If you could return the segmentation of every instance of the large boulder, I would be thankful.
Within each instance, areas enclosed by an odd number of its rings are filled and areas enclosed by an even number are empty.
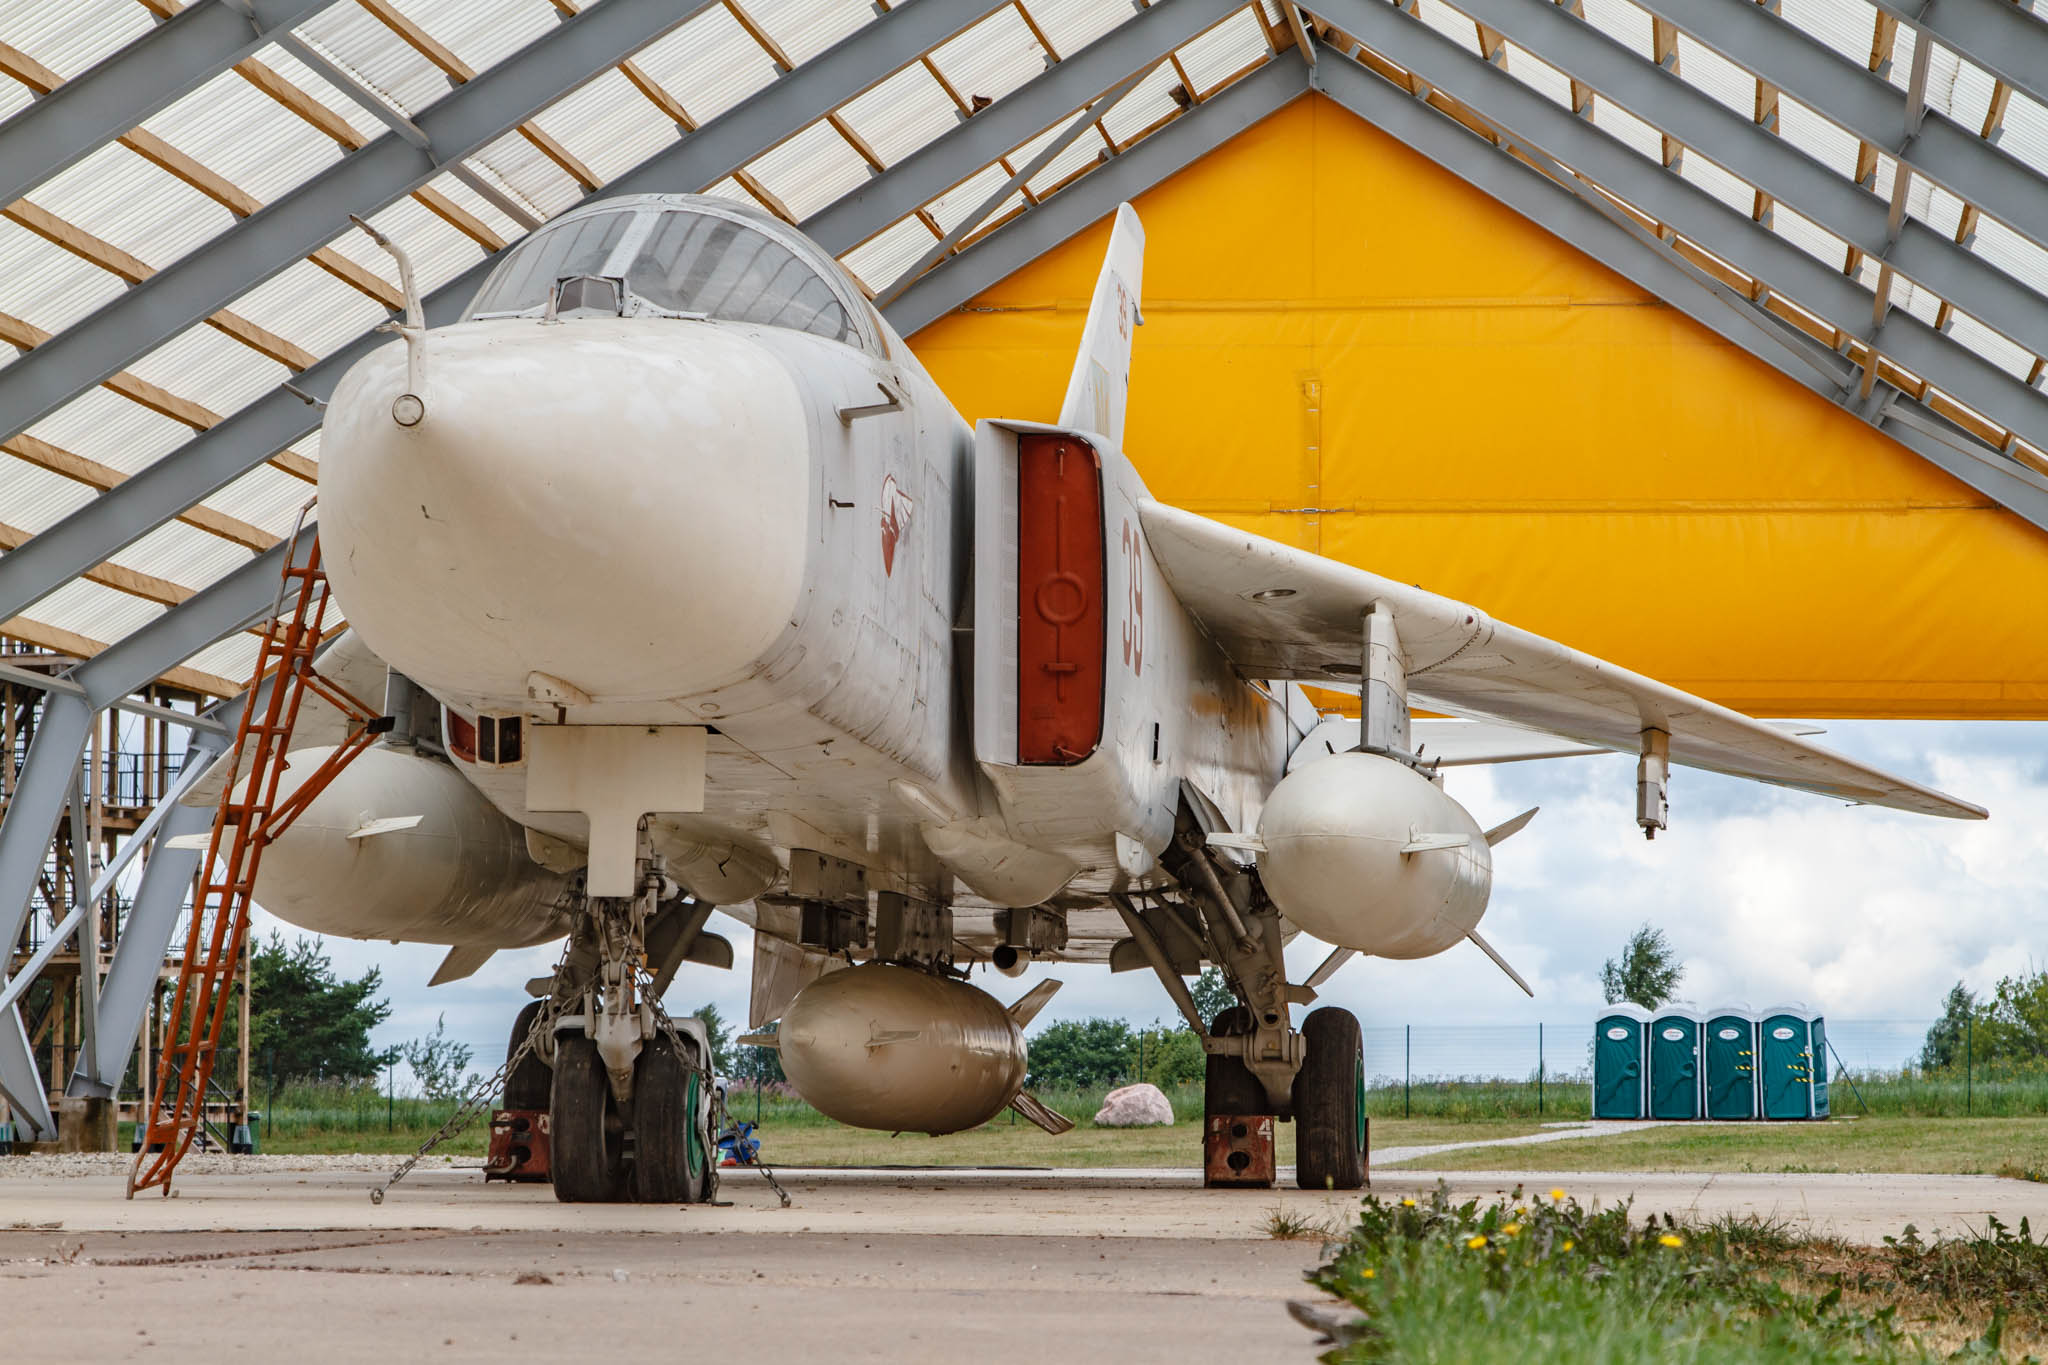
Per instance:
[[[1173,1125],[1174,1115],[1170,1101],[1158,1087],[1148,1083],[1140,1083],[1111,1090],[1105,1097],[1104,1104],[1093,1120],[1097,1126],[1125,1127]]]

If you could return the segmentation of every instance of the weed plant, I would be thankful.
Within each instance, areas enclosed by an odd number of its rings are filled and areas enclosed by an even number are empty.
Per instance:
[[[1845,1304],[1842,1278],[1824,1287],[1786,1269],[1786,1256],[1801,1243],[1785,1226],[1744,1219],[1691,1226],[1666,1217],[1633,1222],[1629,1205],[1588,1208],[1558,1189],[1541,1196],[1454,1204],[1442,1183],[1427,1199],[1365,1197],[1359,1218],[1310,1282],[1351,1304],[1362,1316],[1326,1326],[1336,1345],[1325,1359],[1342,1361],[1681,1362],[1687,1365],[1923,1361],[1943,1358],[1901,1326],[1897,1304],[1862,1307],[1868,1295]],[[1980,1305],[1984,1276],[1968,1253],[1942,1244],[1912,1251],[1916,1274],[1932,1286],[1959,1275],[1956,1294]],[[1986,1251],[2016,1301],[2038,1304],[2041,1247],[2022,1236]],[[1963,1353],[1996,1358],[2004,1309]]]

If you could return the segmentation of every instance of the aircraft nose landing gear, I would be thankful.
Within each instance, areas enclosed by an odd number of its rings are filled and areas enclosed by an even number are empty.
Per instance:
[[[666,885],[661,857],[653,852],[644,821],[639,834],[639,880],[634,897],[585,897],[566,953],[538,1017],[552,1039],[553,1073],[548,1095],[553,1187],[561,1202],[702,1202],[715,1193],[716,1167],[711,1158],[714,1082],[709,1039],[700,1021],[670,1021],[646,968],[646,932]]]

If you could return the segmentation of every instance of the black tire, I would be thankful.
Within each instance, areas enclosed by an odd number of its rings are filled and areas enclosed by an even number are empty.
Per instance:
[[[552,1070],[537,1051],[532,1051],[508,1073],[505,1085],[503,1108],[507,1110],[535,1111],[549,1109],[552,1084]],[[518,1013],[511,1031],[507,1052],[508,1062],[526,1039],[545,1002],[534,999]]]
[[[660,1035],[645,1043],[636,1062],[633,1105],[634,1151],[631,1195],[636,1202],[677,1204],[701,1201],[705,1196],[705,1173],[712,1160],[707,1140],[697,1126],[707,1075],[689,1064],[671,1039]]]
[[[1204,1115],[1261,1115],[1271,1113],[1273,1108],[1263,1084],[1253,1075],[1240,1058],[1211,1053],[1205,1059]],[[1218,1036],[1242,1036],[1251,1033],[1253,1021],[1249,1010],[1242,1006],[1233,1006],[1220,1012],[1211,1023],[1211,1034]]]
[[[595,1042],[579,1034],[558,1035],[549,1106],[551,1136],[550,1175],[557,1200],[572,1203],[610,1202],[617,1198],[620,1186],[617,1150],[608,1133],[611,1104],[609,1081]]]
[[[1367,1172],[1367,1124],[1364,1112],[1364,1076],[1361,1029],[1352,1013],[1334,1007],[1312,1011],[1303,1022],[1306,1056],[1293,1084],[1293,1106],[1297,1127],[1297,1183],[1302,1189],[1357,1190],[1365,1184]]]

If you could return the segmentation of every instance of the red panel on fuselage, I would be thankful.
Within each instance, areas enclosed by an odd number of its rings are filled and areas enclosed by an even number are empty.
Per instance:
[[[1088,443],[1070,435],[1031,433],[1020,435],[1018,487],[1018,762],[1024,764],[1066,765],[1081,761],[1097,749],[1102,729],[1105,653],[1105,562],[1100,459]]]

